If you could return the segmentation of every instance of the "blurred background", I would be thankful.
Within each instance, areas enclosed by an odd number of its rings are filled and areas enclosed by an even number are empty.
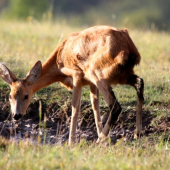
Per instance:
[[[50,20],[54,22],[63,21],[67,22],[74,25],[80,26],[89,26],[103,24],[107,24],[115,26],[132,27],[144,29],[170,30],[170,0],[123,0],[0,0],[0,18],[6,19],[29,20],[27,21],[34,20],[39,21],[46,20]]]

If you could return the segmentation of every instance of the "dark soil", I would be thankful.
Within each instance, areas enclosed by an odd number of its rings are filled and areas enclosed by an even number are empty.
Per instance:
[[[10,106],[6,96],[6,90],[1,90],[0,93],[0,135],[8,139],[21,140],[29,140],[33,142],[39,142],[53,144],[57,143],[62,144],[68,141],[69,133],[69,129],[71,117],[71,104],[70,100],[69,100],[63,104],[55,102],[51,103],[48,106],[46,100],[36,100],[31,103],[27,111],[27,114],[17,121],[13,121],[10,114]],[[96,142],[97,138],[97,134],[95,122],[93,113],[90,102],[82,101],[81,108],[81,113],[79,116],[77,129],[76,134],[76,141],[78,142],[82,139],[93,142]],[[136,108],[131,108],[122,112],[119,117],[109,134],[112,143],[115,143],[118,139],[123,138],[126,140],[133,140],[134,136],[136,116]],[[162,118],[156,127],[155,126],[151,126],[151,122],[154,117],[149,111],[143,111],[143,123],[144,135],[150,135],[154,133],[158,133],[166,131],[170,129],[170,118]],[[101,106],[100,110],[102,115],[101,115],[103,126],[105,123],[105,121],[109,112],[107,108]]]

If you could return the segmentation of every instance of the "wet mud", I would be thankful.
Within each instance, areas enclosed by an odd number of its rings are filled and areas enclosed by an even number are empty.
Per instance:
[[[29,140],[32,142],[38,142],[52,144],[64,144],[68,142],[71,117],[71,101],[69,100],[63,104],[55,102],[48,104],[47,100],[41,99],[32,101],[27,111],[27,114],[23,116],[20,120],[14,121],[10,113],[10,105],[8,101],[6,101],[7,97],[3,89],[3,93],[1,90],[0,100],[0,135],[7,139],[18,140]],[[110,141],[113,143],[122,138],[125,140],[133,140],[136,126],[136,109],[137,108],[133,107],[128,109],[123,109],[123,110],[115,124],[112,128],[109,134]],[[94,118],[93,111],[91,107],[91,103],[87,101],[82,101],[81,106],[81,111],[78,120],[77,125],[76,138],[76,142],[78,142],[82,139],[95,143],[97,139],[97,132]],[[148,136],[154,133],[159,133],[164,132],[170,129],[170,118],[162,118],[156,127],[150,124],[154,116],[148,111],[143,111],[143,125],[144,135]],[[102,121],[103,127],[106,122],[109,111],[107,107],[100,107]]]

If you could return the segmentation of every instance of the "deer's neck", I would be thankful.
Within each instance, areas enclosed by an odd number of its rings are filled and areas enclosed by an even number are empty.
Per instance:
[[[61,78],[62,80],[62,76],[60,72],[56,63],[57,51],[57,49],[46,61],[43,65],[42,68],[42,74],[38,81],[33,84],[32,86],[32,90],[33,94],[39,90],[55,82],[60,81]]]

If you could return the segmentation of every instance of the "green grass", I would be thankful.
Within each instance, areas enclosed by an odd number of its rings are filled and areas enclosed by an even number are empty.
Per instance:
[[[1,140],[0,145],[0,165],[1,169],[51,169],[65,169],[69,170],[76,169],[87,170],[85,169],[98,170],[116,169],[118,170],[123,169],[128,170],[135,170],[139,169],[143,170],[162,169],[169,169],[170,156],[169,143],[163,142],[160,137],[154,137],[149,140],[145,138],[137,141],[133,141],[129,143],[124,143],[123,139],[119,141],[113,146],[102,147],[99,145],[89,144],[83,141],[81,143],[71,147],[66,146],[55,146],[32,144],[28,142],[24,142],[22,141],[18,143]]]
[[[169,169],[170,165],[170,149],[169,134],[165,132],[161,134],[155,134],[152,136],[145,136],[140,139],[126,142],[122,139],[114,145],[104,146],[87,143],[83,141],[79,144],[74,145],[73,147],[54,145],[45,145],[33,144],[27,141],[23,141],[17,142],[0,139],[0,169],[75,169],[80,169],[84,170],[89,169],[97,170],[112,169],[134,170],[139,169],[145,170],[160,169]],[[46,22],[40,23],[36,21],[31,21],[19,22],[15,21],[7,22],[3,20],[0,20],[0,62],[4,62],[18,77],[24,77],[34,63],[38,60],[44,62],[47,58],[68,33],[75,31],[85,29],[80,27],[73,27],[69,26],[64,22],[53,24],[50,22]],[[162,117],[170,117],[169,107],[170,103],[170,88],[169,84],[170,80],[170,71],[169,67],[170,63],[170,50],[169,46],[170,42],[170,34],[165,32],[161,32],[146,30],[129,30],[130,35],[138,48],[142,57],[141,64],[135,68],[136,74],[142,77],[145,83],[145,102],[143,109],[150,112],[154,117],[151,123],[156,126]],[[136,91],[131,87],[119,85],[113,88],[119,101],[125,110],[131,107],[136,107]],[[51,99],[47,102],[60,101],[62,96],[67,96],[70,100],[71,96],[71,93],[57,83],[48,87],[38,92],[34,97],[37,98],[46,98]],[[89,100],[89,90],[88,86],[83,88],[82,100]],[[3,88],[7,85],[0,79],[0,87]],[[106,104],[101,95],[101,105],[106,105]]]

